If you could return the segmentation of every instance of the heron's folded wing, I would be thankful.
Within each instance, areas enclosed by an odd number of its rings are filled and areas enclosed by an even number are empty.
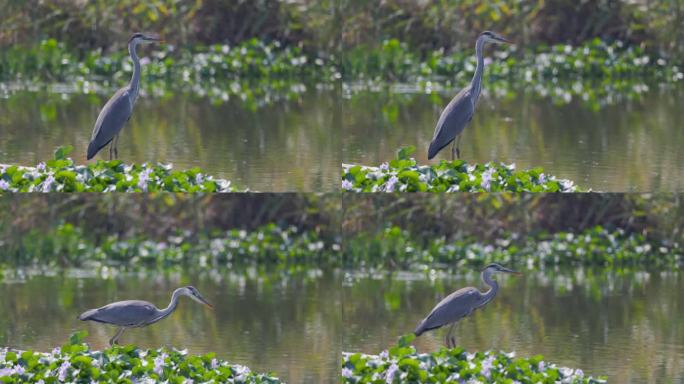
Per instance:
[[[84,313],[79,317],[82,320],[89,320],[123,326],[133,326],[150,321],[157,317],[158,309],[152,304],[146,301],[131,300],[113,303]]]
[[[414,332],[419,334],[428,330],[438,328],[450,323],[454,322],[468,315],[477,307],[481,293],[476,289],[472,287],[466,287],[454,292],[439,302],[426,318],[420,323]]]
[[[105,105],[99,115],[96,121],[91,139],[91,142],[98,148],[105,146],[121,129],[126,122],[130,117],[132,113],[132,105],[128,97],[129,87],[124,87],[116,92]]]
[[[430,146],[429,152],[434,155],[445,146],[449,144],[455,137],[463,131],[466,125],[472,118],[474,111],[474,106],[471,97],[471,88],[468,86],[461,90],[450,102],[441,114],[437,124],[435,130]]]

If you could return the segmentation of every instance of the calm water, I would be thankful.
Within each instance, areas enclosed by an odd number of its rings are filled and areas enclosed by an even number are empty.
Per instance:
[[[341,350],[340,343],[343,329],[340,316],[341,294],[341,278],[333,275],[313,273],[278,277],[249,278],[244,276],[214,273],[201,276],[155,275],[151,277],[127,276],[105,279],[98,277],[40,276],[17,281],[6,279],[0,282],[0,346],[47,351],[65,342],[71,332],[84,328],[90,333],[86,340],[94,348],[104,348],[117,329],[107,325],[80,322],[75,318],[82,311],[114,301],[133,298],[148,300],[163,308],[168,304],[172,290],[181,285],[193,284],[216,308],[212,311],[186,298],[182,298],[177,310],[171,316],[149,327],[126,331],[120,340],[121,344],[134,343],[142,347],[155,348],[162,346],[186,348],[192,353],[216,352],[218,356],[231,362],[243,364],[258,372],[272,372],[289,383],[316,383],[337,382]]]
[[[566,105],[558,105],[548,98],[540,98],[524,91],[499,97],[484,95],[470,125],[464,131],[461,142],[461,154],[464,159],[477,162],[498,161],[515,164],[520,168],[543,167],[547,172],[559,177],[571,179],[583,187],[601,191],[684,191],[684,92],[684,86],[666,89],[653,85],[649,91],[631,101],[621,99],[597,111],[576,98]],[[343,162],[376,165],[394,158],[398,148],[408,145],[417,146],[416,158],[422,163],[427,163],[427,149],[441,110],[455,93],[448,92],[440,95],[390,93],[386,91],[368,92],[354,94],[345,100],[343,152]],[[436,159],[450,159],[450,148],[440,153]]]
[[[684,274],[668,272],[593,272],[585,270],[574,272],[527,272],[521,277],[498,277],[502,287],[495,300],[455,327],[456,342],[471,351],[492,349],[516,352],[520,356],[543,354],[545,359],[560,365],[583,369],[585,373],[608,376],[610,382],[684,382]],[[399,335],[410,333],[435,304],[450,292],[467,285],[482,287],[477,274],[427,279],[422,275],[397,274],[390,276],[364,277],[356,275],[346,276],[343,294],[343,321],[346,327],[342,350],[378,353],[393,344]],[[420,352],[436,351],[443,344],[446,328],[421,335],[414,343]]]
[[[119,142],[119,159],[131,162],[165,162],[182,169],[199,166],[211,174],[232,180],[237,187],[260,191],[276,192],[291,191],[331,191],[339,188],[340,152],[341,129],[335,129],[334,122],[339,120],[340,99],[336,91],[309,90],[293,101],[278,101],[253,111],[237,99],[214,105],[209,99],[180,94],[168,97],[143,96],[139,99],[130,121],[123,129]],[[6,98],[0,98],[0,163],[16,163],[26,165],[34,165],[51,157],[58,146],[71,144],[75,149],[71,156],[80,163],[85,163],[85,154],[95,120],[109,95],[65,95],[43,92],[17,92]],[[108,159],[108,148],[100,152],[99,158]]]

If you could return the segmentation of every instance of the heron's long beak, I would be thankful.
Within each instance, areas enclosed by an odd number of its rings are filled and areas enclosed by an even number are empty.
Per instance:
[[[501,269],[505,272],[517,275],[522,275],[522,273],[517,271],[516,271],[506,268]]]
[[[500,42],[512,45],[514,45],[516,44],[512,41],[507,39],[502,36],[497,36],[497,37]]]
[[[198,295],[193,295],[197,300],[198,301],[213,310],[214,309],[213,305],[212,305],[205,299],[202,296]]]

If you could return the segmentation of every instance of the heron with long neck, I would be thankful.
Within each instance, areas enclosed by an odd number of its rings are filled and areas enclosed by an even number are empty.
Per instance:
[[[176,309],[180,296],[185,296],[189,297],[193,300],[212,308],[214,307],[203,298],[197,289],[191,286],[187,286],[176,289],[173,293],[169,305],[163,309],[159,309],[153,304],[147,301],[135,300],[128,300],[111,303],[99,308],[89,310],[81,314],[78,319],[82,321],[93,321],[108,324],[119,326],[118,332],[109,340],[110,345],[116,344],[118,340],[126,329],[131,328],[143,327],[157,322],[169,316]]]
[[[455,346],[455,340],[452,336],[454,325],[461,319],[469,315],[475,310],[489,303],[495,296],[498,291],[499,286],[496,280],[492,279],[493,273],[505,273],[520,274],[520,273],[504,267],[496,263],[491,263],[481,273],[481,279],[489,288],[487,291],[483,292],[473,287],[465,287],[454,292],[442,300],[435,306],[427,317],[420,322],[414,331],[415,336],[419,336],[427,331],[437,329],[449,324],[451,324],[446,336],[445,341],[446,345],[451,348]]]
[[[135,50],[139,44],[147,44],[162,41],[159,37],[139,33],[135,33],[130,38],[128,44],[128,51],[134,67],[132,76],[128,85],[120,89],[110,98],[101,111],[96,121],[87,151],[87,160],[93,158],[101,149],[110,144],[110,161],[112,158],[112,153],[116,159],[118,156],[118,143],[119,133],[132,114],[133,108],[138,96],[141,71],[140,61]]]
[[[435,128],[434,134],[428,149],[428,159],[432,159],[443,148],[452,143],[452,161],[455,157],[460,158],[460,151],[459,147],[461,134],[467,125],[471,120],[480,96],[482,85],[482,79],[485,65],[484,62],[483,52],[485,44],[489,43],[500,44],[504,43],[512,44],[510,41],[499,35],[490,31],[484,31],[479,36],[476,42],[475,47],[477,62],[476,70],[471,83],[460,91],[450,102],[442,112]]]

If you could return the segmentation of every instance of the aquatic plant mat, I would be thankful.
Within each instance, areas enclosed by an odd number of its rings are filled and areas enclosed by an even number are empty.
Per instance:
[[[29,351],[17,351],[0,347],[0,382],[5,383],[103,382],[130,383],[130,382],[147,383],[157,382],[178,383],[206,382],[229,383],[281,383],[279,379],[268,374],[253,373],[248,367],[227,362],[216,358],[214,353],[202,355],[191,355],[185,350],[180,350],[163,348],[146,350],[140,349],[132,345],[124,346],[117,346],[101,351],[94,351],[81,341],[88,333],[84,331],[72,335],[68,343],[48,353]]]
[[[376,167],[359,165],[343,164],[341,188],[346,191],[361,192],[550,192],[578,192],[579,190],[572,181],[545,174],[542,168],[536,168],[529,170],[516,170],[514,164],[493,163],[479,164],[469,164],[463,160],[447,161],[443,160],[437,165],[420,165],[410,156],[415,150],[414,146],[399,149],[396,159]]]
[[[552,363],[544,361],[541,355],[528,358],[516,357],[514,352],[509,353],[489,351],[470,353],[459,347],[451,349],[443,348],[436,352],[428,353],[418,353],[410,343],[416,336],[408,335],[400,337],[398,344],[377,355],[372,355],[361,353],[343,353],[342,368],[342,382],[347,383],[435,383],[454,382],[463,383],[468,382],[491,383],[605,383],[605,379],[585,376],[581,369],[559,367]]]
[[[56,150],[54,159],[39,164],[34,167],[29,167],[14,165],[0,165],[0,192],[146,192],[162,191],[171,192],[231,192],[235,190],[230,181],[207,175],[198,167],[183,171],[174,170],[171,164],[125,164],[122,160],[99,161],[85,165],[76,165],[72,158],[67,157],[74,147],[68,146]]]

